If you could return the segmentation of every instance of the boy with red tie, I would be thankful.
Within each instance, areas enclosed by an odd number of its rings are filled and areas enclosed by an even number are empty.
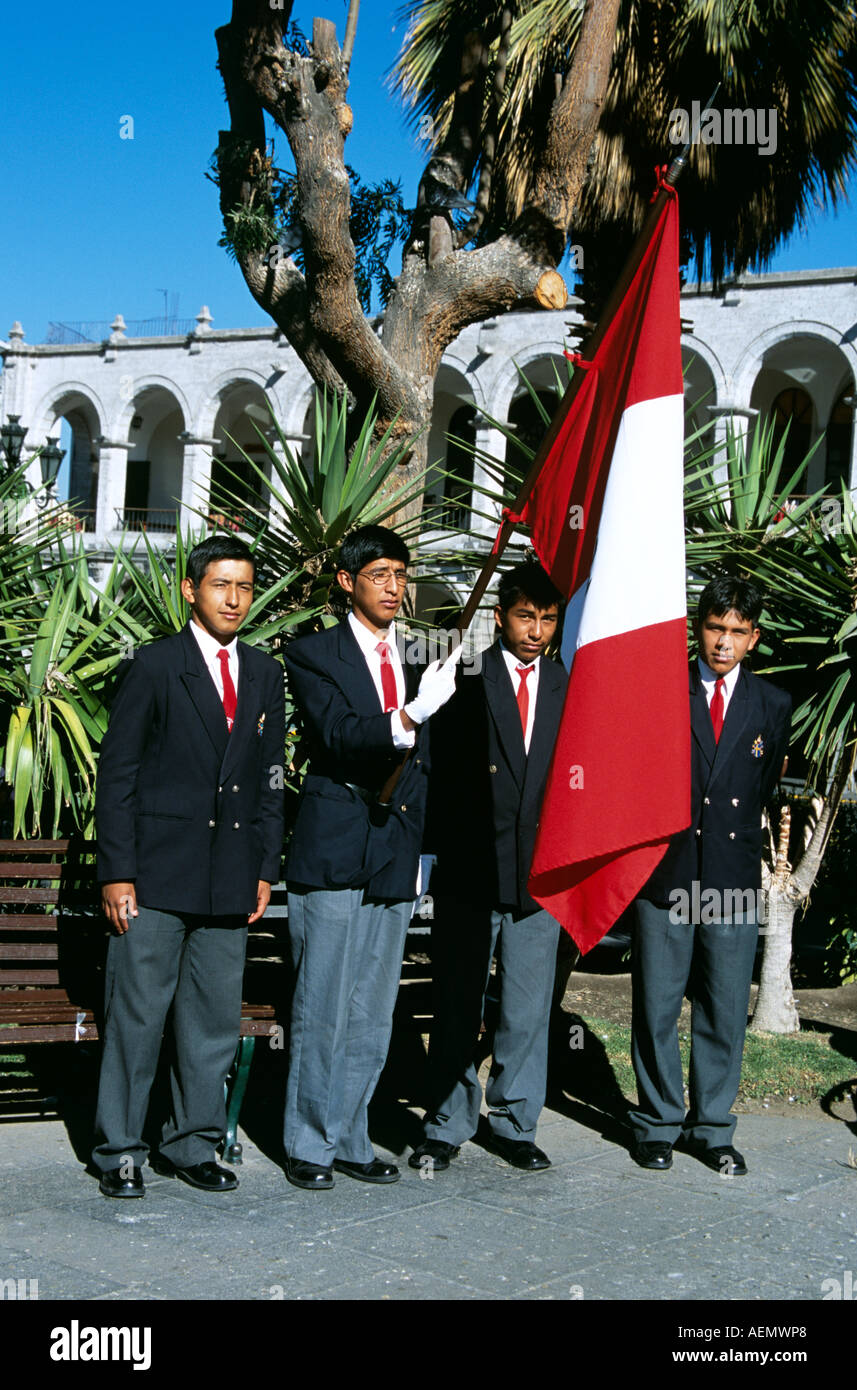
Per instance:
[[[634,1135],[632,1157],[643,1168],[664,1172],[672,1166],[672,1148],[679,1143],[708,1167],[727,1176],[746,1174],[745,1159],[731,1144],[736,1122],[731,1110],[737,1095],[758,927],[761,884],[762,814],[784,770],[791,716],[790,696],[748,671],[742,663],[759,642],[762,595],[753,583],[726,575],[711,581],[700,595],[697,625],[699,656],[690,669],[691,757],[691,825],[673,839],[664,857],[637,900],[633,953],[632,1059],[637,1079],[638,1105],[628,1116]],[[685,1112],[677,1027],[683,996],[691,984],[690,1105]]]
[[[93,1160],[101,1174],[100,1191],[107,1197],[143,1197],[142,1166],[148,1152],[141,1135],[168,1013],[172,1010],[171,1114],[163,1129],[159,1158],[151,1166],[207,1191],[225,1192],[238,1186],[234,1174],[214,1163],[215,1147],[225,1133],[224,1083],[239,1035],[243,969],[248,926],[265,914],[272,883],[279,881],[283,834],[283,793],[275,773],[283,762],[284,716],[283,674],[278,662],[236,639],[253,597],[255,564],[249,548],[237,538],[211,537],[190,551],[182,592],[192,616],[182,632],[136,651],[118,687],[99,757],[96,797],[97,860],[103,909],[114,930],[107,959],[104,1039]]]

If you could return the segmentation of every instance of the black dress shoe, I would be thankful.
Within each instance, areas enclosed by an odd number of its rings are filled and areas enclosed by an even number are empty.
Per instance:
[[[180,1167],[159,1155],[150,1159],[150,1164],[156,1172],[163,1176],[176,1177],[196,1188],[210,1192],[225,1192],[235,1190],[238,1185],[238,1179],[235,1174],[212,1161],[208,1161],[185,1167]]]
[[[127,1168],[123,1167],[102,1172],[99,1182],[99,1191],[107,1197],[122,1198],[144,1197],[145,1193],[142,1171],[139,1167],[133,1166],[131,1176],[127,1177]]]
[[[489,1144],[490,1151],[500,1156],[516,1168],[526,1171],[537,1171],[549,1168],[551,1163],[547,1155],[532,1142],[512,1140],[492,1134]]]
[[[444,1171],[449,1168],[450,1160],[459,1154],[461,1148],[445,1141],[434,1139],[426,1139],[416,1147],[408,1159],[409,1167],[423,1171]]]
[[[285,1170],[287,1179],[292,1185],[307,1190],[323,1190],[332,1188],[334,1184],[331,1166],[320,1165],[287,1156]]]
[[[386,1184],[398,1181],[400,1177],[398,1168],[375,1157],[372,1161],[364,1164],[337,1159],[333,1160],[333,1167],[336,1171],[365,1182],[380,1184]]]
[[[746,1175],[748,1170],[743,1156],[733,1146],[710,1146],[687,1139],[684,1145],[686,1151],[710,1169],[725,1177]]]
[[[672,1144],[662,1141],[637,1141],[631,1151],[632,1158],[638,1165],[646,1169],[657,1171],[668,1171],[672,1166]]]

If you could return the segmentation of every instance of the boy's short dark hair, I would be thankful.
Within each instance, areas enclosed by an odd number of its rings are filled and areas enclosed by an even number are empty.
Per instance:
[[[759,625],[764,599],[763,591],[752,581],[726,574],[718,576],[710,581],[703,590],[698,601],[697,620],[699,625],[711,614],[719,617],[732,610],[738,613],[742,620],[755,627]]]
[[[399,561],[405,565],[410,563],[410,551],[402,539],[391,529],[378,525],[366,525],[354,531],[343,539],[336,568],[345,571],[354,577],[368,564],[379,559],[386,558]]]
[[[538,609],[547,609],[562,602],[562,594],[554,585],[545,571],[537,561],[530,560],[518,564],[504,574],[498,586],[498,606],[505,612],[523,597],[528,598]]]
[[[224,560],[244,560],[252,565],[255,577],[256,562],[251,550],[240,538],[216,535],[207,538],[192,549],[187,557],[186,574],[195,588],[199,587],[209,565]]]

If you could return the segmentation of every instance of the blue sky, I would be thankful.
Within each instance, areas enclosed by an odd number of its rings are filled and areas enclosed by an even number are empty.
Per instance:
[[[178,296],[178,315],[191,319],[206,302],[218,327],[250,326],[267,322],[218,242],[221,230],[216,188],[203,176],[227,113],[216,66],[215,27],[229,19],[231,0],[154,0],[137,5],[97,0],[43,0],[36,6],[5,4],[0,26],[3,77],[0,106],[4,175],[4,205],[0,238],[0,338],[20,318],[29,342],[43,341],[50,321],[151,318],[163,312],[165,289]],[[405,202],[412,204],[422,163],[419,147],[384,85],[385,73],[396,55],[403,31],[395,28],[395,7],[363,0],[353,65],[351,95],[356,124],[347,144],[348,161],[366,178],[402,177]],[[857,264],[857,211],[847,207],[839,216],[819,217],[806,235],[794,237],[772,264],[774,271]],[[297,17],[308,31],[314,10],[344,26],[344,0],[296,6]],[[119,138],[123,116],[134,118],[134,140]]]

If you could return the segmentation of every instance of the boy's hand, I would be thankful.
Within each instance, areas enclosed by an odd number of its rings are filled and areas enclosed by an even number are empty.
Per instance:
[[[118,934],[124,934],[130,926],[130,918],[138,915],[135,886],[134,882],[114,882],[103,884],[101,901],[103,913]]]
[[[265,881],[259,880],[257,887],[256,907],[254,911],[248,918],[248,925],[252,924],[263,916],[269,903],[271,895],[271,884]]]

